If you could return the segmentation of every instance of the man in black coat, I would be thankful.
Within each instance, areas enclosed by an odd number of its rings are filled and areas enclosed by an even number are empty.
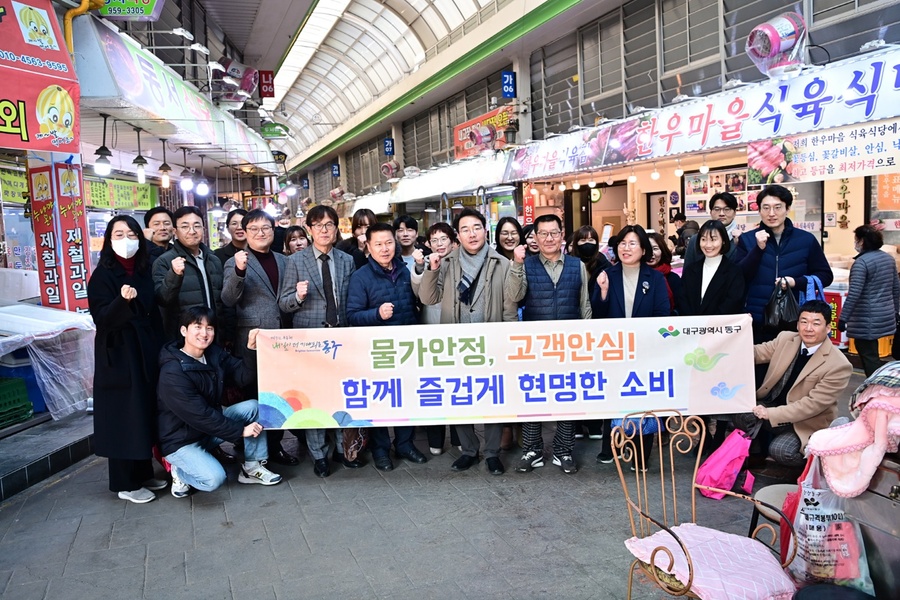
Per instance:
[[[172,495],[178,499],[188,496],[192,487],[202,491],[213,491],[223,484],[227,474],[210,452],[224,440],[235,442],[243,438],[245,459],[238,477],[238,483],[249,484],[275,485],[281,481],[281,476],[270,471],[264,466],[268,457],[266,433],[258,422],[259,409],[257,400],[246,400],[223,409],[220,402],[224,384],[230,382],[240,386],[249,384],[255,376],[255,354],[248,353],[243,361],[232,356],[213,343],[215,333],[214,318],[210,310],[204,307],[191,307],[181,314],[180,331],[184,339],[183,345],[173,342],[164,347],[160,354],[160,373],[158,387],[158,417],[160,449],[172,467]],[[252,330],[248,338],[248,348],[255,351],[257,330]]]
[[[164,253],[172,247],[171,245],[174,239],[174,220],[172,212],[162,206],[158,206],[151,209],[145,213],[143,219],[145,227],[144,232],[144,236],[147,241],[151,264]]]

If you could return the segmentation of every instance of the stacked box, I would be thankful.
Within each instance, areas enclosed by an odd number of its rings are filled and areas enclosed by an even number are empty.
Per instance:
[[[33,406],[29,398],[25,381],[20,378],[0,378],[0,428],[6,427],[29,420],[33,413]]]

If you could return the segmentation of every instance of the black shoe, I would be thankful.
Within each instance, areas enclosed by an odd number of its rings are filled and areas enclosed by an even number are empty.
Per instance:
[[[332,456],[332,460],[341,464],[346,468],[352,469],[356,469],[360,468],[365,465],[358,458],[352,461],[348,460],[343,454],[338,452],[334,452]]]
[[[217,459],[220,463],[225,464],[233,465],[239,463],[237,456],[234,455],[227,452],[219,446],[215,446],[211,452],[212,456]]]
[[[502,463],[499,458],[495,457],[490,457],[486,459],[486,467],[488,471],[493,475],[500,475],[504,474],[505,470]]]
[[[419,464],[423,464],[427,462],[427,457],[419,451],[414,447],[407,452],[402,452],[394,450],[398,457],[402,458],[414,463]]]
[[[604,464],[610,464],[614,462],[614,455],[610,452],[602,452],[597,455],[597,462]]]
[[[329,464],[327,459],[316,459],[314,465],[314,474],[319,477],[322,478],[328,477],[331,473]]]
[[[299,460],[295,457],[286,452],[283,448],[279,448],[277,451],[270,453],[269,458],[270,461],[283,465],[294,466],[299,464]]]
[[[389,456],[385,455],[383,456],[377,456],[373,457],[374,462],[375,466],[378,470],[385,471],[390,471],[394,469],[393,464]]]
[[[451,468],[454,471],[463,471],[467,470],[473,466],[473,465],[477,464],[478,460],[476,456],[466,455],[462,455],[452,463]]]

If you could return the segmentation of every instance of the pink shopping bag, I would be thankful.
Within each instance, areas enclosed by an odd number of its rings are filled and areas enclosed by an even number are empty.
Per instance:
[[[696,479],[696,484],[727,490],[731,490],[740,472],[745,459],[749,456],[749,450],[753,435],[736,429],[725,440],[719,448],[710,455],[698,469]],[[717,499],[722,499],[726,494],[700,489],[700,493],[710,498]]]

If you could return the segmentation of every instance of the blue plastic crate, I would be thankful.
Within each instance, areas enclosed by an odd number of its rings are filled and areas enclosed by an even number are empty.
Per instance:
[[[34,370],[29,364],[28,366],[12,367],[0,366],[0,377],[15,378],[20,378],[25,381],[28,397],[32,404],[34,413],[46,412],[47,409],[43,395],[38,386]]]

